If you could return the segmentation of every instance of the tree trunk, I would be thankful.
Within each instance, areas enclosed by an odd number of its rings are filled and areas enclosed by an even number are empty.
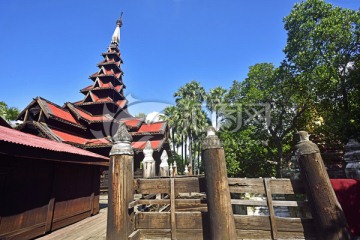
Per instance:
[[[184,138],[182,134],[181,137],[181,142],[182,140],[181,145],[181,153],[182,161],[184,164]]]
[[[281,142],[282,141],[278,139],[276,140],[277,154],[277,163],[278,163],[276,167],[277,171],[276,175],[278,178],[282,178],[282,173],[283,157],[283,148]]]
[[[175,141],[175,130],[176,129],[172,128],[172,136],[173,150],[174,154],[176,152]]]

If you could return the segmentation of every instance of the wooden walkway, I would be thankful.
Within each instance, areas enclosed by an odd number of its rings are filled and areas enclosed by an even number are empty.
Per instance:
[[[36,239],[41,240],[84,240],[102,240],[106,239],[106,233],[107,211],[107,196],[101,196],[100,203],[101,208],[99,214],[85,219],[81,221],[68,226],[57,230],[49,234],[48,234]]]

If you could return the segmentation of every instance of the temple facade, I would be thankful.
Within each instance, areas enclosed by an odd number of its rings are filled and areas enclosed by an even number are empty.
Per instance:
[[[149,140],[154,151],[154,157],[156,161],[160,163],[160,156],[165,149],[169,154],[168,127],[166,121],[146,123],[145,119],[133,117],[128,111],[127,100],[124,94],[125,85],[123,82],[123,72],[121,69],[122,60],[119,48],[120,40],[120,29],[122,25],[121,17],[116,23],[116,27],[109,46],[106,52],[102,53],[103,60],[97,64],[98,71],[89,76],[92,84],[80,90],[84,97],[82,100],[75,102],[67,102],[61,106],[41,97],[36,97],[20,114],[17,120],[22,120],[23,122],[18,128],[19,130],[53,140],[70,144],[108,157],[112,145],[111,138],[115,133],[120,123],[124,123],[133,138],[132,146],[135,153],[135,168],[139,167],[143,157],[143,149]]]

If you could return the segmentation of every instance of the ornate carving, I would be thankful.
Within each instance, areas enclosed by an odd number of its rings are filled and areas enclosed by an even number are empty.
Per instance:
[[[125,124],[124,123],[120,123],[118,129],[116,133],[111,139],[112,143],[113,141],[113,146],[110,152],[110,156],[117,155],[132,155],[134,154],[133,150],[131,146],[132,137],[131,136],[128,132]]]
[[[113,135],[112,139],[111,139],[113,143],[120,142],[130,142],[132,141],[132,137],[127,130],[125,123],[121,122],[120,123],[118,129],[114,136]]]

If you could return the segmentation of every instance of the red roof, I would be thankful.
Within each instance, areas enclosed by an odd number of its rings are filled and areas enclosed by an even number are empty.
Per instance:
[[[106,138],[94,139],[89,139],[73,135],[68,133],[53,129],[50,130],[64,141],[83,145],[109,145],[110,143]]]
[[[87,120],[92,121],[106,121],[114,119],[111,117],[109,117],[109,118],[104,115],[96,116],[89,114],[84,111],[81,110],[77,108],[71,108],[75,111],[82,117]]]
[[[126,105],[127,101],[128,100],[120,100],[116,102],[117,105],[122,108]]]
[[[137,142],[132,142],[131,146],[135,149],[142,150],[145,148],[147,141],[139,141]],[[162,146],[162,144],[163,140],[152,140],[154,141],[150,141],[152,149],[157,150]]]
[[[73,135],[68,133],[53,129],[50,130],[64,141],[66,142],[70,142],[80,144],[85,144],[88,139]]]
[[[120,121],[124,122],[127,127],[132,128],[136,128],[140,126],[140,125],[143,121],[143,119],[139,118],[133,118],[129,119],[125,119],[127,120],[120,119]]]
[[[164,122],[155,122],[157,123],[143,124],[142,124],[138,131],[135,133],[155,133],[163,131],[166,123]]]
[[[17,130],[4,127],[0,126],[0,141],[12,143],[42,149],[59,152],[63,152],[80,155],[99,159],[108,160],[108,158],[88,151],[66,144],[57,142],[47,139],[21,132]]]
[[[94,85],[90,85],[80,90],[81,92],[85,91],[89,91],[92,87]]]
[[[101,87],[104,88],[112,88],[113,86],[111,82],[107,83],[103,83],[101,80]]]
[[[123,87],[123,85],[119,85],[115,87],[115,90],[119,92]]]
[[[60,118],[76,124],[78,124],[78,123],[74,117],[68,112],[63,109],[52,104],[44,101],[49,109],[50,109],[52,115],[53,115]]]

